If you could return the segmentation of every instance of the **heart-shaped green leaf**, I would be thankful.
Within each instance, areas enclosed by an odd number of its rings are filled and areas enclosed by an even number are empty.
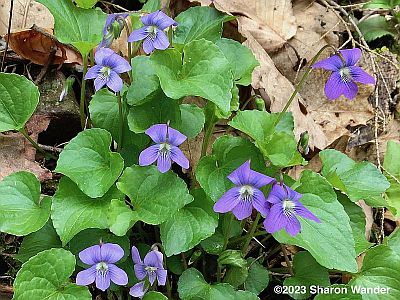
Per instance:
[[[12,174],[4,178],[0,183],[0,231],[20,236],[21,235],[26,235],[36,231],[43,227],[49,218],[51,205],[51,197],[46,197],[40,198],[40,183],[34,174],[24,171],[20,171]]]
[[[0,132],[11,130],[18,130],[22,129],[35,110],[39,102],[39,92],[37,87],[30,81],[24,77],[19,75],[13,74],[0,73]]]

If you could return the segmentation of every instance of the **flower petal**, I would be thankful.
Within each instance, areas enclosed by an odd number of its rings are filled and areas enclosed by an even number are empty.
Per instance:
[[[155,16],[158,14],[159,10],[154,12],[141,16],[141,20],[143,24],[147,26],[151,26],[155,25],[154,20]]]
[[[134,264],[141,264],[142,262],[139,251],[138,251],[137,247],[133,246],[132,247],[131,251],[132,257],[132,261],[133,259]]]
[[[158,143],[162,143],[166,142],[167,129],[167,125],[165,124],[155,124],[148,128],[145,132],[154,142]]]
[[[240,192],[239,194],[240,189],[239,187],[236,187],[232,188],[222,195],[222,196],[214,205],[213,210],[216,212],[221,213],[225,213],[233,210],[233,209],[240,201]]]
[[[158,144],[151,146],[142,151],[139,156],[139,165],[142,166],[147,166],[153,164],[157,159],[159,154],[160,146],[161,145]]]
[[[111,281],[118,285],[124,286],[124,285],[128,284],[128,277],[125,271],[118,267],[113,264],[109,264],[108,267],[109,267],[108,271],[110,276]]]
[[[251,201],[241,201],[233,208],[232,212],[236,217],[238,220],[242,220],[250,216],[252,212],[253,207]]]
[[[133,31],[128,38],[128,42],[134,42],[138,41],[143,40],[148,37],[149,33],[148,32],[148,26],[145,26],[141,28]]]
[[[167,36],[162,30],[158,30],[153,42],[154,48],[160,50],[164,50],[168,48],[170,44],[169,40]]]
[[[99,74],[102,67],[101,65],[96,65],[92,67],[87,71],[87,72],[84,78],[86,80],[90,79],[94,79],[94,78],[98,77]]]
[[[156,15],[154,16],[152,22],[153,20],[154,25],[156,25],[159,29],[163,30],[170,26],[175,25],[177,25],[177,23],[171,18],[163,12],[162,11],[158,11]]]
[[[327,81],[325,87],[325,93],[329,100],[334,100],[338,98],[343,94],[344,94],[347,88],[347,87],[346,83],[342,81],[341,77],[339,72],[333,72]]]
[[[340,50],[340,52],[342,55],[345,61],[347,66],[354,66],[357,62],[359,59],[361,55],[361,51],[359,48],[355,48],[353,49],[348,49]]]
[[[165,285],[166,283],[167,274],[167,270],[161,269],[163,270],[158,269],[160,270],[156,270],[156,274],[158,283],[158,285]]]
[[[156,272],[154,271],[150,272],[149,271],[148,277],[150,284],[153,285],[157,276]]]
[[[144,264],[147,266],[156,267],[162,269],[163,269],[163,257],[162,253],[156,250],[153,250],[148,253],[147,254],[144,259]]]
[[[149,54],[153,52],[155,48],[153,44],[153,40],[149,37],[148,37],[144,39],[143,45],[143,49],[146,54]]]
[[[171,159],[169,154],[167,153],[160,153],[160,154],[157,159],[157,166],[158,170],[162,173],[164,173],[170,170],[171,166]]]
[[[250,176],[250,160],[248,160],[227,176],[228,179],[233,182],[236,186],[250,184],[249,180]]]
[[[106,243],[101,245],[100,249],[101,257],[101,261],[112,264],[118,262],[124,255],[124,251],[120,245],[111,243]]]
[[[100,245],[94,245],[83,250],[79,253],[79,257],[82,262],[88,265],[93,265],[99,263],[101,260],[101,256]]]
[[[358,92],[358,87],[356,83],[352,81],[347,83],[346,82],[346,87],[343,94],[344,94],[344,96],[350,100],[353,100],[356,96]]]
[[[357,66],[353,66],[349,67],[352,78],[354,81],[359,82],[365,84],[375,84],[376,82],[375,78],[366,72],[361,68]]]
[[[117,73],[122,73],[127,72],[131,70],[131,67],[127,60],[115,53],[112,55],[111,55],[103,60],[103,64],[112,68],[112,72],[113,71]]]
[[[184,142],[186,141],[187,137],[183,134],[177,130],[172,128],[173,127],[168,126],[168,141],[171,145],[175,146],[179,146],[180,145]]]
[[[288,233],[288,234],[292,236],[296,236],[300,231],[301,229],[301,225],[299,221],[294,214],[289,214],[287,217],[287,223],[285,227],[285,229]]]
[[[288,187],[287,188],[287,189],[289,197],[290,200],[297,201],[302,197],[302,194],[299,193]]]
[[[264,195],[260,190],[256,189],[254,189],[253,194],[253,207],[264,216],[267,216],[269,212],[269,206],[266,200]]]
[[[142,298],[147,291],[148,290],[144,288],[144,283],[143,281],[136,284],[130,288],[129,294],[134,297]]]
[[[142,264],[144,263],[138,263],[140,264],[135,264],[134,267],[135,277],[136,275],[137,279],[142,280],[147,276],[146,265]]]
[[[249,183],[253,186],[259,189],[264,186],[272,183],[276,181],[276,179],[263,174],[252,170],[250,168],[249,177]]]
[[[320,223],[321,222],[319,218],[316,216],[300,202],[298,201],[295,202],[295,207],[294,209],[296,213],[297,214],[302,217],[312,220],[318,223]]]
[[[97,91],[104,87],[107,83],[107,78],[105,76],[101,75],[99,75],[94,81],[95,90]]]
[[[107,82],[107,86],[113,91],[116,93],[122,90],[123,85],[123,81],[122,80],[118,74],[112,70],[111,70],[109,78]]]
[[[96,274],[96,278],[95,283],[96,281],[96,287],[101,290],[104,291],[108,289],[110,285],[110,276],[109,272],[99,272],[99,270]]]
[[[189,161],[183,153],[178,147],[174,146],[172,146],[171,149],[171,159],[176,163],[182,167],[182,168],[187,169],[189,168]]]
[[[114,54],[115,52],[112,50],[108,48],[101,48],[97,50],[95,54],[95,61],[97,65],[104,65],[103,62],[106,58]]]
[[[340,59],[338,55],[334,55],[326,59],[319,61],[313,65],[312,64],[312,68],[321,68],[327,70],[334,71],[338,71],[342,66],[343,68],[343,63],[341,59]]]
[[[274,204],[271,208],[269,213],[267,217],[263,223],[265,228],[267,232],[272,233],[274,233],[280,230],[285,227],[287,223],[287,219],[283,211],[283,207],[279,202],[278,204]]]
[[[96,277],[96,265],[94,265],[88,269],[81,271],[77,274],[76,279],[76,284],[82,286],[86,286],[93,283],[95,281]]]
[[[287,186],[283,185],[283,186],[277,183],[273,185],[271,190],[268,196],[267,201],[274,204],[279,203],[281,203],[284,199],[288,198],[289,193],[289,189]]]

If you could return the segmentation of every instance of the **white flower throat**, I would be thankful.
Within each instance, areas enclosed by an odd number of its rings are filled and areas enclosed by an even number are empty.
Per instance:
[[[104,273],[102,272],[107,272],[108,268],[108,264],[104,262],[99,262],[101,263],[97,263],[96,266],[96,270],[101,272]]]
[[[283,206],[284,213],[287,215],[287,214],[291,214],[294,210],[296,206],[294,202],[293,201],[289,199],[285,199],[282,204]]]
[[[155,37],[157,34],[158,29],[157,26],[151,25],[152,26],[148,26],[147,31],[147,32],[151,38],[155,38]]]
[[[246,201],[251,201],[253,197],[254,192],[254,188],[252,186],[248,185],[244,185],[240,188],[239,192],[242,199]]]
[[[351,81],[352,79],[351,72],[349,68],[347,67],[342,67],[339,71],[339,72],[342,82],[345,82],[346,83]]]
[[[170,152],[171,148],[171,145],[167,143],[161,143],[159,149],[159,151],[163,153],[167,153]]]
[[[109,78],[111,73],[111,67],[107,66],[103,66],[100,70],[100,72],[104,77]]]

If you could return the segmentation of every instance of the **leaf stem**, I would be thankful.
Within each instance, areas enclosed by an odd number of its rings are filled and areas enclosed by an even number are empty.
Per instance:
[[[50,153],[45,152],[29,135],[26,131],[25,128],[23,128],[18,131],[32,144],[32,145],[36,150],[40,152],[47,158],[51,158],[56,160],[57,158],[57,157]]]
[[[119,111],[119,117],[120,121],[119,128],[119,139],[117,143],[117,152],[121,152],[120,151],[122,147],[123,139],[123,128],[124,122],[123,109],[120,91],[117,95]]]
[[[80,103],[80,113],[81,125],[82,129],[85,129],[86,120],[85,107],[85,100],[86,84],[85,77],[88,67],[88,55],[86,54],[84,55],[83,56],[83,67],[82,82],[81,86]]]
[[[325,45],[325,46],[321,48],[318,52],[312,59],[310,63],[302,77],[300,81],[296,86],[295,89],[291,95],[282,111],[279,114],[277,118],[274,123],[273,127],[275,127],[280,122],[284,115],[285,114],[292,103],[295,97],[298,93],[302,87],[305,81],[310,73],[312,69],[312,67],[315,63],[316,61],[325,49],[329,48],[333,49],[336,53],[338,53],[336,49],[336,48],[331,45]],[[341,57],[340,54],[339,57]]]
[[[250,229],[246,235],[246,239],[244,244],[242,248],[242,252],[244,256],[245,254],[245,253],[250,243],[251,239],[252,239],[256,229],[261,216],[262,215],[258,212],[257,211],[257,215],[255,219],[252,224],[251,228]]]
[[[215,126],[218,121],[218,119],[215,115],[215,105],[212,104],[212,107],[209,113],[210,113],[210,118],[206,123],[206,127],[202,144],[201,153],[200,159],[201,158],[207,154],[208,147],[213,131]]]

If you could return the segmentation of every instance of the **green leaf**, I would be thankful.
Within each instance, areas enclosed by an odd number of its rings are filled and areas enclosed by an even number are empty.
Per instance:
[[[85,9],[76,7],[70,0],[38,0],[36,1],[44,5],[49,9],[53,16],[55,21],[54,29],[55,31],[55,35],[60,42],[67,44],[71,44],[77,48],[83,56],[87,56],[92,49],[101,42],[102,36],[102,31],[106,21],[106,14],[99,9]]]
[[[79,286],[70,282],[69,278],[74,271],[76,262],[73,254],[63,249],[52,249],[41,252],[33,257],[27,262],[23,264],[16,277],[14,283],[14,300],[38,299],[57,300],[88,300],[92,299],[91,295],[87,287]]]
[[[360,273],[355,276],[348,284],[350,286],[358,292],[362,294],[362,300],[372,300],[380,298],[384,299],[395,300],[400,299],[400,257],[397,251],[388,246],[382,245],[378,245],[368,250],[363,260],[363,265]],[[389,289],[389,292],[380,294],[374,293],[359,292],[358,290],[363,288],[365,289],[370,288],[384,288]]]
[[[120,136],[120,124],[118,100],[115,94],[106,89],[102,89],[95,93],[90,102],[89,107],[90,116],[94,126],[105,129],[110,132],[115,141],[120,141],[119,134]],[[146,146],[149,141],[148,136],[143,134],[137,134],[129,130],[128,123],[124,121],[123,131],[122,132],[123,139],[120,153],[124,160],[127,166],[137,163],[140,151]],[[127,118],[128,108],[125,101],[123,101],[123,112],[124,120]]]
[[[250,159],[252,168],[257,171],[261,172],[265,169],[264,161],[261,154],[255,146],[248,140],[240,137],[222,136],[215,141],[213,145],[213,154],[202,158],[196,168],[196,178],[201,186],[209,197],[215,202],[227,191],[235,185],[227,179],[227,176],[246,161]]]
[[[331,185],[321,176],[309,170],[304,170],[300,179],[300,186],[296,190],[303,195],[300,201],[322,221],[320,223],[300,217],[299,218],[301,225],[301,232],[293,238],[282,230],[273,235],[280,243],[293,244],[303,248],[309,251],[319,264],[329,269],[334,269],[352,272],[357,272],[355,244],[350,225],[350,220],[343,207],[338,201],[335,193]]]
[[[150,13],[158,10],[161,9],[161,1],[159,0],[148,0],[143,6],[141,10],[141,11]]]
[[[120,154],[111,152],[110,148],[112,140],[111,134],[107,130],[96,128],[92,128],[79,133],[76,137],[71,140],[61,153],[57,162],[56,172],[61,173],[67,176],[78,185],[81,190],[87,195],[93,198],[102,197],[110,188],[115,182],[123,170],[124,163]]]
[[[398,228],[393,232],[391,233],[389,237],[387,237],[387,245],[394,251],[398,253],[400,252],[400,231]]]
[[[366,218],[362,208],[357,205],[349,200],[348,197],[338,192],[338,199],[343,206],[346,212],[350,219],[350,225],[352,229],[353,235],[355,242],[355,248],[357,256],[364,252],[374,244],[369,242],[368,242],[365,235]]]
[[[124,236],[131,227],[137,222],[138,218],[137,213],[127,206],[124,201],[113,199],[110,204],[110,207],[108,213],[108,221],[111,232],[118,236]]]
[[[54,228],[51,220],[48,220],[46,224],[39,230],[24,237],[24,238],[19,249],[18,254],[13,257],[24,263],[30,258],[34,256],[40,252],[46,250],[53,248],[61,248],[62,244]]]
[[[165,94],[169,97],[175,99],[179,99],[185,96],[200,96],[214,103],[225,113],[229,112],[232,95],[231,90],[233,86],[233,76],[231,72],[229,63],[225,56],[216,45],[209,41],[203,40],[193,41],[185,45],[183,49],[183,54],[176,49],[169,49],[162,51],[156,51],[151,55],[151,59],[162,88]]]
[[[87,9],[91,8],[100,0],[74,0],[77,4],[79,7]]]
[[[197,6],[188,9],[178,15],[175,19],[179,25],[177,27],[173,37],[173,43],[178,44],[186,44],[192,41],[197,40],[204,39],[215,43],[221,36],[224,22],[235,19],[234,17],[223,14],[214,8]]]
[[[238,42],[230,39],[222,38],[215,43],[224,54],[229,62],[234,76],[235,83],[237,84],[246,86],[251,84],[252,78],[252,73],[255,67],[259,66],[259,63],[250,49]]]
[[[231,285],[235,288],[237,288],[243,284],[246,280],[248,276],[248,271],[249,273],[247,266],[245,267],[230,267],[226,272],[223,279],[223,282]]]
[[[261,150],[265,157],[271,161],[273,165],[284,167],[300,164],[304,161],[297,150],[297,143],[293,133],[294,124],[292,115],[288,112],[279,123],[275,127],[273,126],[279,114],[271,114],[265,111],[251,110],[246,111],[239,111],[237,114],[228,124],[234,128],[239,130],[245,133],[255,140],[257,147]]]
[[[284,286],[297,286],[306,287],[306,293],[301,293],[289,294],[294,299],[307,299],[311,296],[310,291],[310,286],[319,286],[324,287],[330,285],[329,273],[327,269],[320,266],[310,254],[306,251],[303,251],[296,253],[293,259],[293,266],[294,276],[284,279]]]
[[[142,299],[145,300],[168,300],[168,298],[162,294],[158,292],[152,291],[148,292],[147,292]]]
[[[395,37],[397,33],[395,28],[391,24],[384,16],[379,16],[374,15],[360,22],[358,26],[364,37],[367,42],[371,41],[378,38],[388,35]]]
[[[226,250],[220,254],[218,259],[218,263],[221,265],[226,265],[233,266],[241,268],[247,267],[247,263],[245,259],[244,259],[241,251],[237,250]]]
[[[370,206],[385,206],[385,202],[381,195],[388,189],[390,185],[384,175],[379,171],[375,165],[366,161],[357,163],[342,153],[332,149],[320,151],[319,155],[323,164],[322,173],[325,178],[335,187],[347,195],[352,202],[356,202],[362,199]]]
[[[39,102],[39,92],[37,87],[30,81],[23,76],[12,74],[0,73],[0,132],[3,132],[11,130],[18,130],[22,129],[35,110]]]
[[[172,172],[160,173],[155,166],[143,167],[135,166],[126,168],[119,180],[117,186],[123,193],[129,197],[137,214],[138,219],[148,224],[157,225],[163,223],[176,213],[187,204],[193,201],[193,197],[189,194],[185,182]]]
[[[40,183],[34,174],[25,171],[21,171],[12,174],[4,178],[0,183],[0,231],[19,236],[26,235],[36,231],[43,227],[49,218],[51,205],[51,198],[46,196],[41,199],[40,194]]]
[[[100,244],[100,242],[105,243],[112,243],[120,245],[124,251],[124,255],[118,263],[124,262],[130,254],[130,242],[128,236],[116,236],[106,230],[94,229],[85,229],[76,235],[69,243],[69,249],[74,255],[78,257],[79,253],[83,250],[94,245]],[[85,268],[88,266],[79,260],[78,261],[78,265]]]
[[[178,287],[179,297],[183,300],[196,300],[200,299],[207,300],[254,300],[259,299],[257,296],[250,292],[240,291],[235,291],[231,285],[225,283],[221,284],[209,285],[204,279],[202,274],[198,270],[191,268],[182,273],[179,279],[178,283]]]
[[[189,138],[194,138],[200,133],[204,126],[205,121],[205,117],[204,113],[202,109],[193,104],[180,104],[181,119],[181,123],[176,127]]]
[[[160,225],[161,240],[166,254],[168,256],[181,253],[191,249],[205,239],[213,234],[218,224],[218,215],[213,210],[214,202],[206,196],[203,190],[198,189],[193,191],[194,201],[185,206]]]
[[[158,93],[159,95],[160,84],[154,68],[152,64],[149,56],[137,56],[132,59],[132,83],[128,89],[127,96],[127,103],[130,105],[139,105],[152,100],[153,96]]]
[[[391,9],[396,7],[394,6],[400,5],[400,0],[373,0],[368,2],[363,5],[363,8],[382,9]]]
[[[388,141],[383,165],[386,177],[390,183],[390,187],[386,192],[386,196],[391,210],[396,217],[400,217],[400,143],[393,141]]]
[[[269,280],[269,271],[257,261],[253,258],[248,258],[247,261],[248,266],[249,270],[248,276],[244,284],[245,290],[246,290],[258,295],[259,294],[268,286]]]
[[[75,183],[65,176],[60,181],[58,189],[53,198],[52,215],[53,224],[64,245],[69,241],[77,234],[84,229],[93,228],[105,229],[108,228],[108,224],[107,217],[111,199],[123,199],[122,193],[113,186],[109,190],[103,197],[95,199],[89,197],[82,192]]]

